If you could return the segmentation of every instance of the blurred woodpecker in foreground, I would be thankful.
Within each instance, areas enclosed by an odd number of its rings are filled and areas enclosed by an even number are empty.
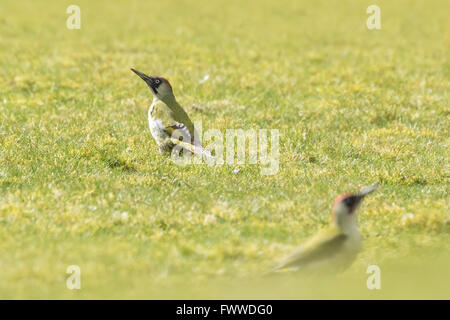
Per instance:
[[[289,269],[315,271],[325,271],[338,272],[343,270],[350,266],[358,253],[360,248],[362,238],[357,225],[357,220],[356,209],[364,197],[376,189],[376,185],[363,188],[359,194],[346,194],[338,196],[335,200],[332,212],[332,225],[315,236],[284,259],[282,263],[275,267],[269,272],[275,272],[284,269]]]
[[[201,147],[200,138],[196,133],[192,121],[184,110],[176,100],[171,86],[167,79],[157,76],[149,76],[134,69],[130,69],[135,73],[147,84],[153,95],[153,100],[148,112],[148,118],[150,130],[153,137],[156,142],[161,153],[170,153],[177,145],[179,150],[186,150],[192,153],[212,157],[209,152]]]

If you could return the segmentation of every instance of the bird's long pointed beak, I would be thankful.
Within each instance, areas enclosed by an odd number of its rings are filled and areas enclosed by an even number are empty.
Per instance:
[[[130,69],[135,73],[149,85],[152,85],[154,80],[153,77],[147,75],[143,73],[132,68]]]
[[[376,182],[375,184],[365,187],[360,191],[359,196],[362,198],[366,196],[368,194],[372,192],[377,189],[378,186]]]

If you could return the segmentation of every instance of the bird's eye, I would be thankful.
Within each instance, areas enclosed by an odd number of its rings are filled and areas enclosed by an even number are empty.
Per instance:
[[[346,199],[345,200],[346,204],[351,206],[352,205],[355,203],[355,199],[354,197],[350,197]]]
[[[160,80],[158,79],[156,79],[155,82],[156,84],[160,84]]]

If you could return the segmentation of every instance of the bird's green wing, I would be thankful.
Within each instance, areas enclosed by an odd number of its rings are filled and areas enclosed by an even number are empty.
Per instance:
[[[338,252],[344,244],[347,237],[346,235],[341,233],[337,228],[330,228],[320,233],[315,237],[313,238],[303,246],[297,249],[288,256],[280,265],[275,268],[275,270],[292,267],[298,267],[323,260],[329,258]]]
[[[163,101],[159,101],[154,104],[153,109],[151,114],[153,118],[161,120],[163,128],[169,136],[178,139],[182,136],[184,141],[191,142],[192,135],[189,128],[192,123],[186,115],[186,118],[180,116],[180,112],[175,112],[178,111],[166,105]]]
[[[173,145],[177,145],[183,149],[193,153],[208,157],[212,157],[211,153],[208,150],[204,149],[199,145],[195,144],[194,137],[194,128],[192,122],[182,108],[177,105],[180,109],[173,106],[169,107],[162,101],[159,101],[154,104],[153,109],[151,114],[153,118],[161,120],[165,132],[169,135],[168,140]]]
[[[213,157],[209,151],[200,146],[196,146],[190,143],[185,143],[187,142],[182,141],[172,138],[170,138],[170,140],[172,144],[180,147],[183,149],[188,151],[192,153],[211,158],[213,158]]]

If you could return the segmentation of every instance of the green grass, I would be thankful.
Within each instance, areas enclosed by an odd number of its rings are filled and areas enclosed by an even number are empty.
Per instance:
[[[366,1],[169,1],[75,1],[81,8],[82,30],[67,30],[65,9],[74,1],[1,1],[0,8],[0,298],[337,298],[450,297],[449,276],[449,191],[448,168],[449,151],[450,5],[448,1],[376,1],[381,8],[382,30],[367,30],[365,9],[374,2]],[[129,68],[166,76],[173,85],[176,96],[194,120],[202,120],[204,129],[259,128],[280,130],[280,171],[273,176],[262,176],[258,166],[244,165],[236,175],[233,166],[178,166],[159,153],[147,127],[147,109],[152,97],[144,83]],[[259,275],[307,238],[328,223],[331,203],[337,194],[354,190],[379,180],[380,189],[361,206],[359,223],[364,237],[364,247],[352,267],[337,278],[315,282],[297,275],[284,275],[274,279],[259,279]],[[366,269],[371,263],[382,266],[383,289],[376,292],[365,289]],[[82,290],[70,292],[65,286],[67,265],[80,265],[82,272]],[[209,80],[199,83],[208,74]]]

